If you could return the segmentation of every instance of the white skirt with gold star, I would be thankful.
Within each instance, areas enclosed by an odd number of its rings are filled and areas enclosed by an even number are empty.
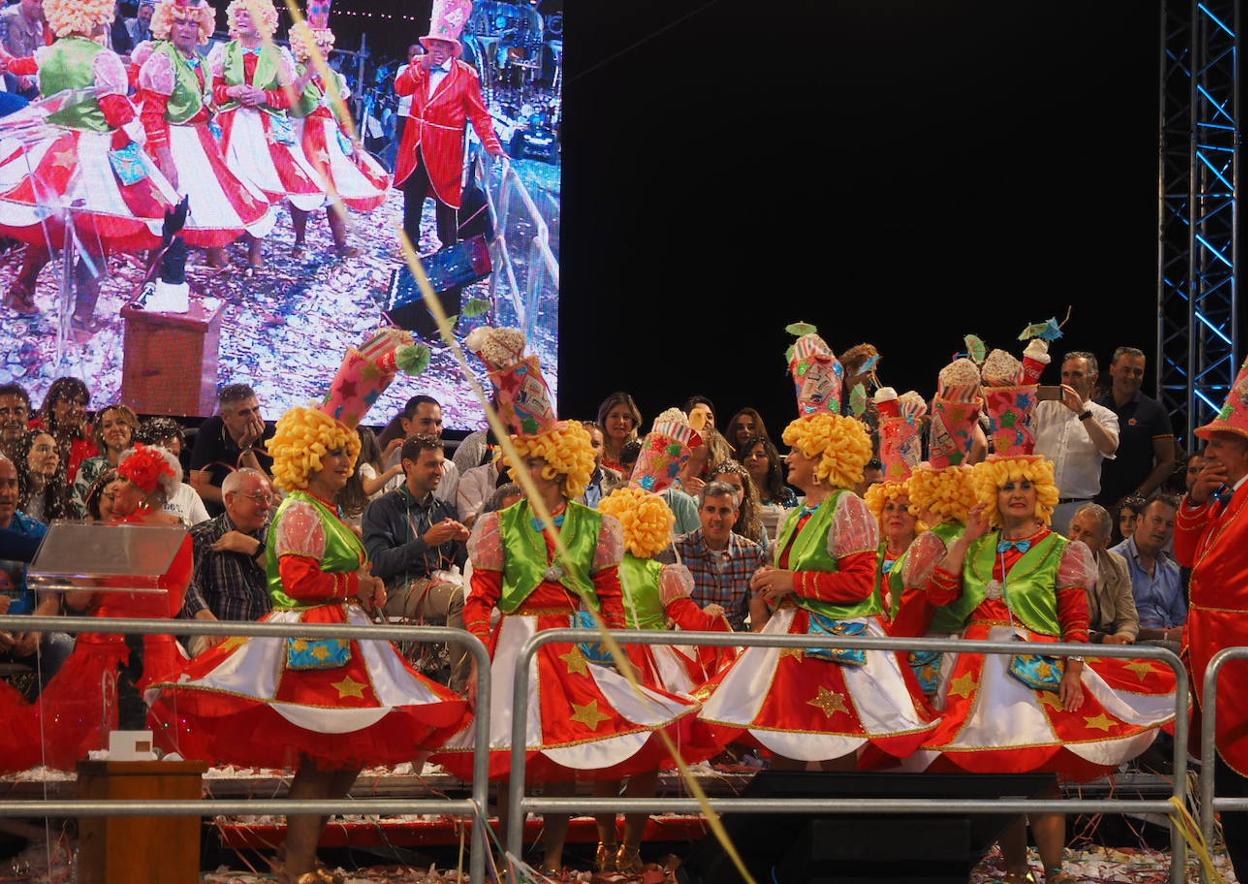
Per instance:
[[[295,767],[302,756],[313,758],[319,766],[345,768],[409,762],[440,746],[468,720],[465,699],[416,672],[389,641],[240,638],[230,639],[195,659],[176,682],[157,683],[148,692],[151,720],[163,749],[205,761],[271,767]],[[335,603],[298,610],[278,610],[264,618],[266,622],[367,625],[370,621],[358,607]]]
[[[305,155],[316,170],[321,173],[330,189],[350,208],[366,212],[375,209],[385,201],[391,184],[390,176],[378,162],[361,147],[354,144],[342,131],[337,121],[327,108],[322,106],[310,116],[296,122]]]
[[[526,716],[526,778],[540,780],[613,779],[676,765],[657,732],[666,731],[688,763],[708,757],[707,751],[686,752],[694,743],[696,701],[657,689],[633,686],[614,669],[588,662],[578,646],[554,643],[542,646],[530,662],[530,685]],[[502,616],[496,629],[491,669],[490,742],[490,777],[506,776],[510,770],[514,672],[520,648],[539,630],[570,627],[571,613],[552,612],[533,615],[515,614]],[[431,759],[464,779],[471,777],[473,738],[472,727],[467,727]]]
[[[1078,709],[1065,710],[1057,692],[1029,687],[1009,672],[1010,655],[959,654],[942,674],[943,719],[924,749],[934,760],[928,770],[958,769],[981,773],[1057,772],[1071,779],[1091,779],[1105,774],[1144,751],[1174,715],[1174,676],[1154,661],[1087,659],[1082,671],[1083,703]],[[1042,654],[1044,643],[1056,640],[1016,626],[973,621],[962,634],[967,640],[1019,641],[1019,654]]]
[[[935,727],[912,675],[904,671],[896,653],[866,651],[863,666],[832,662],[808,655],[801,649],[752,647],[744,650],[731,667],[710,683],[710,696],[704,700],[701,720],[784,757],[804,761],[824,761],[848,756],[869,744],[896,758],[906,757],[928,738]],[[797,607],[781,607],[766,624],[763,633],[807,634],[810,614]],[[882,637],[887,633],[876,616],[849,621],[867,624],[867,636]]]

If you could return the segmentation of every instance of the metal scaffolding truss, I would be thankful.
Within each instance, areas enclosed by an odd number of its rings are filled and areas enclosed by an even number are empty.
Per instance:
[[[1158,395],[1180,437],[1190,449],[1194,442],[1192,430],[1216,416],[1237,373],[1239,349],[1237,302],[1237,190],[1240,140],[1239,123],[1238,52],[1240,25],[1239,0],[1198,0],[1190,3],[1162,0],[1159,93],[1159,176],[1158,321],[1155,368]]]

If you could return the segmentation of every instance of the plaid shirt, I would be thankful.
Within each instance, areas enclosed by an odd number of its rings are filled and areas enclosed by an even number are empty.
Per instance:
[[[268,526],[251,535],[261,543],[261,558],[255,559],[241,553],[214,550],[210,548],[229,531],[237,530],[226,512],[190,528],[194,551],[194,572],[180,616],[189,619],[205,608],[210,610],[220,621],[254,621],[270,612],[272,604],[267,585],[267,575],[262,562]]]
[[[715,604],[722,606],[733,629],[743,631],[749,608],[750,581],[755,572],[767,563],[765,554],[757,544],[735,533],[730,534],[727,550],[717,551],[708,548],[700,528],[676,539],[674,545],[681,561],[692,574],[695,586],[691,599],[700,606]]]

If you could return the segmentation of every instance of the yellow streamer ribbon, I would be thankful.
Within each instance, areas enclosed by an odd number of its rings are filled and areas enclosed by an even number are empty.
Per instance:
[[[1211,851],[1196,820],[1192,816],[1185,804],[1174,795],[1169,800],[1175,809],[1172,818],[1179,833],[1198,858],[1208,880],[1214,884],[1226,884],[1225,880],[1214,864]]]

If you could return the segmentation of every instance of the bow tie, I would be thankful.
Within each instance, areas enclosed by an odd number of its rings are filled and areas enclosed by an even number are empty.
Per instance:
[[[254,48],[243,47],[242,50],[244,54],[251,54],[257,56],[261,54],[263,48],[262,46],[258,46]]]
[[[436,73],[441,73],[445,74],[448,73],[448,68],[441,66],[431,66],[429,69],[429,75],[431,76]]]
[[[545,524],[539,517],[531,517],[531,523],[535,531],[542,533],[545,529]],[[565,515],[561,514],[553,518],[555,528],[561,528],[564,522]]]
[[[1021,553],[1025,553],[1031,548],[1032,544],[1030,540],[1021,540],[1015,541],[1005,540],[1001,540],[997,546],[998,553],[1003,554],[1007,552],[1012,548],[1016,548]]]

